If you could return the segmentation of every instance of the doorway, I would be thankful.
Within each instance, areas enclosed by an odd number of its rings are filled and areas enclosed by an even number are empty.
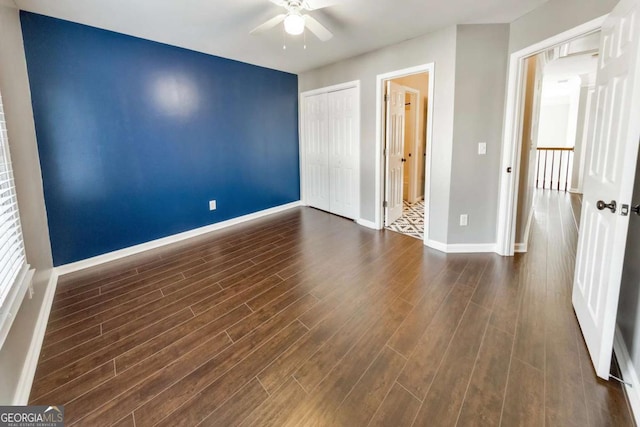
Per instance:
[[[506,109],[501,166],[501,174],[497,223],[496,252],[504,256],[513,256],[516,248],[516,231],[518,208],[522,203],[523,192],[521,174],[527,163],[522,159],[528,159],[531,163],[531,157],[527,155],[527,148],[531,151],[532,146],[521,143],[526,136],[523,129],[525,110],[526,80],[528,60],[533,57],[546,51],[591,34],[600,31],[607,16],[603,16],[512,54],[509,63]],[[528,216],[525,224],[529,224],[532,210],[528,208],[524,210]],[[527,226],[520,232],[527,234]],[[533,167],[526,173],[533,173]],[[539,90],[543,90],[540,82]]]
[[[392,98],[386,103],[388,112],[385,124],[387,128],[385,200],[385,228],[389,230],[417,238],[422,240],[424,235],[424,184],[419,185],[420,170],[424,171],[424,158],[426,151],[426,114],[423,119],[421,112],[426,111],[427,97],[422,95],[428,88],[428,74],[420,73],[414,75],[387,81],[388,88],[387,93]],[[395,109],[402,114],[390,114],[389,109]],[[389,129],[399,123],[400,129]],[[392,117],[395,122],[391,123]]]
[[[376,172],[376,224],[389,230],[427,241],[428,237],[428,222],[430,183],[428,178],[430,171],[429,163],[431,149],[432,109],[432,98],[434,78],[433,63],[421,66],[397,71],[378,76],[378,151],[380,155]]]
[[[588,135],[593,124],[591,120],[597,70],[598,51],[600,43],[600,30],[587,35],[567,41],[524,59],[524,78],[522,84],[523,98],[521,130],[520,165],[518,172],[518,200],[515,219],[515,252],[527,252],[536,200],[548,192],[570,192],[581,196],[586,152],[589,147]]]
[[[594,127],[589,131],[584,178],[584,194],[580,211],[580,233],[578,239],[571,302],[595,371],[599,378],[610,379],[610,365],[616,325],[616,316],[629,224],[629,218],[640,137],[640,122],[634,119],[640,111],[640,30],[632,24],[640,12],[640,0],[621,0],[608,15],[585,24],[511,55],[509,76],[502,166],[506,168],[502,176],[498,225],[498,249],[504,255],[513,255],[514,208],[519,196],[517,189],[520,160],[524,68],[526,57],[599,30],[602,32],[595,89],[596,96],[592,119]]]

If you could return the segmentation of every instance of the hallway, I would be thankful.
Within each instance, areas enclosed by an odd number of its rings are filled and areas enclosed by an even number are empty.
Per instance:
[[[537,190],[536,202],[528,253],[516,256],[514,272],[519,283],[520,307],[516,328],[505,408],[510,406],[510,401],[519,401],[523,405],[520,409],[525,410],[528,401],[539,402],[539,406],[531,402],[531,425],[542,425],[543,418],[546,425],[600,426],[605,425],[625,426],[634,424],[622,389],[618,383],[601,381],[595,375],[571,303],[572,284],[577,242],[577,229],[580,219],[580,196],[557,191]],[[523,387],[511,386],[512,376],[516,376],[517,380]]]

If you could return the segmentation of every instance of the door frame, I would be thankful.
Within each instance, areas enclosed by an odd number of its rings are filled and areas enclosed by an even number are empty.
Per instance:
[[[416,74],[427,73],[429,77],[427,100],[428,105],[427,109],[426,138],[427,146],[425,162],[425,185],[424,198],[425,202],[424,241],[426,245],[429,240],[429,217],[431,189],[431,170],[433,119],[433,105],[435,81],[435,62],[429,63],[377,75],[376,80],[376,130],[375,201],[375,225],[377,229],[382,229],[384,225],[383,205],[384,195],[384,181],[385,157],[383,153],[384,145],[384,124],[385,120],[384,101],[385,81]]]
[[[520,171],[520,159],[522,143],[522,131],[524,95],[525,59],[568,41],[600,30],[608,14],[607,14],[518,51],[510,54],[505,112],[505,122],[503,130],[502,151],[497,223],[496,252],[503,256],[513,256],[515,252],[516,209],[518,204]],[[511,173],[507,172],[508,168],[512,168]]]
[[[361,88],[360,80],[356,80],[347,82],[320,88],[299,93],[299,162],[300,184],[300,201],[303,206],[308,206],[306,191],[306,141],[304,140],[305,132],[305,113],[304,109],[305,103],[305,98],[325,93],[335,92],[347,89],[355,88],[357,92],[356,113],[357,120],[356,127],[356,138],[358,142],[359,149],[358,151],[356,173],[357,189],[356,196],[357,200],[355,202],[358,207],[356,217],[356,221],[360,216],[361,207],[360,205],[361,179],[360,175],[361,161],[361,152],[360,154],[361,142],[360,138],[361,132]]]
[[[406,93],[410,93],[412,97],[416,99],[416,106],[413,108],[415,125],[413,141],[411,143],[411,150],[414,155],[411,159],[407,159],[407,163],[404,165],[410,165],[408,189],[410,203],[415,203],[418,199],[417,193],[419,180],[418,179],[418,168],[419,162],[417,156],[420,136],[419,134],[420,128],[419,126],[421,106],[421,102],[420,98],[421,94],[419,90],[404,86]],[[405,144],[406,142],[406,136],[405,138]]]

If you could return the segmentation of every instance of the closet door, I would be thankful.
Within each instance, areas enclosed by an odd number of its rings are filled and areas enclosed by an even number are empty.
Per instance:
[[[327,141],[328,127],[327,93],[304,97],[303,114],[303,126],[305,150],[305,197],[308,205],[326,211],[330,211],[329,190],[329,145]]]
[[[329,180],[329,211],[338,215],[353,219],[357,219],[359,215],[359,176],[358,105],[358,88],[351,88],[327,93],[328,118]]]

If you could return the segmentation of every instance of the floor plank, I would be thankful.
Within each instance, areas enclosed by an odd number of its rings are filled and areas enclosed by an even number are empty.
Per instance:
[[[471,380],[469,384],[457,424],[463,426],[495,426],[500,424],[503,402],[505,394],[513,341],[513,337],[507,333],[489,326],[481,347]]]
[[[580,202],[566,193],[538,192],[529,252],[508,259],[491,254],[446,254],[426,248],[421,241],[387,230],[377,231],[359,227],[354,222],[309,208],[299,208],[60,277],[29,403],[65,405],[65,419],[70,426],[223,425],[287,426],[534,425],[634,425],[621,385],[602,381],[595,377],[570,301]]]
[[[395,383],[389,393],[385,398],[371,422],[368,425],[372,427],[399,427],[410,426],[413,422],[416,415],[420,407],[420,401],[405,389],[397,383]]]

